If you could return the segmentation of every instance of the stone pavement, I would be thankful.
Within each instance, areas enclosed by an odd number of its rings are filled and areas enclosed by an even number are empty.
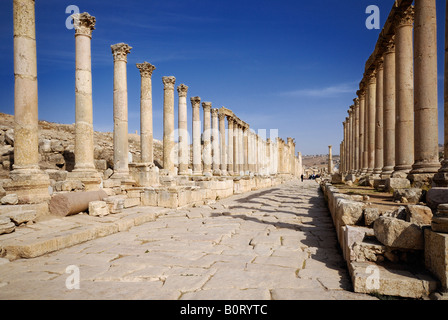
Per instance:
[[[333,225],[318,184],[314,181],[301,181],[295,180],[280,186],[230,197],[210,205],[173,210],[151,222],[133,227],[128,230],[89,241],[36,258],[0,262],[0,299],[88,299],[227,300],[303,300],[307,299],[342,300],[354,300],[375,299],[370,296],[351,292],[351,282],[345,263],[339,250]]]

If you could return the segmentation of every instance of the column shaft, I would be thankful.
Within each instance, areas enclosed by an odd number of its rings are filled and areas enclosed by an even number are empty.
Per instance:
[[[153,122],[152,99],[152,73],[155,69],[155,67],[149,63],[145,62],[141,64],[137,64],[137,68],[140,70],[141,78],[141,86],[140,109],[140,131],[141,153],[141,163],[153,163],[154,159],[153,144]]]
[[[378,178],[382,171],[384,161],[383,160],[383,151],[384,143],[383,139],[384,135],[383,130],[384,130],[383,119],[383,105],[384,79],[384,74],[383,63],[382,59],[378,63],[377,69],[376,80],[377,84],[376,89],[376,108],[375,115],[376,119],[375,124],[375,163],[373,172]]]
[[[212,156],[211,141],[211,108],[212,104],[209,102],[202,102],[203,112],[203,167],[203,175],[211,175]]]
[[[188,175],[188,167],[190,155],[189,148],[189,137],[187,119],[187,100],[188,87],[182,83],[177,89],[179,97],[178,98],[178,161],[178,175]]]
[[[221,174],[226,175],[227,173],[227,161],[226,140],[226,130],[225,121],[226,117],[225,114],[220,114],[218,115],[219,121],[219,125],[220,145],[220,153],[221,157],[220,162],[220,166]]]
[[[193,162],[193,175],[202,175],[202,167],[201,136],[201,128],[200,111],[200,107],[201,97],[191,97],[192,111],[192,126]]]
[[[174,110],[174,95],[175,77],[169,76],[171,77],[163,77],[162,79],[164,86],[163,114],[164,118],[163,119],[163,169],[168,173],[175,176],[175,161],[176,157],[175,153],[174,130],[174,123],[175,119]]]

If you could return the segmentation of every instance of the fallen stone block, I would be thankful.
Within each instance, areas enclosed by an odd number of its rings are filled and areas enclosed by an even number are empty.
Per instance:
[[[124,210],[125,196],[109,196],[102,201],[105,201],[107,204],[109,209],[109,213],[114,214],[122,212],[123,208]]]
[[[398,189],[402,189],[411,188],[411,186],[410,181],[405,178],[387,178],[385,182],[385,189],[390,192]]]
[[[362,219],[363,215],[364,203],[353,201],[341,198],[336,201],[337,203],[336,216],[340,219],[343,225],[355,225],[359,223]]]
[[[49,210],[52,215],[63,216],[68,216],[80,213],[80,212],[87,211],[89,207],[89,202],[94,201],[101,201],[108,196],[102,189],[97,191],[81,192],[68,193],[62,194],[57,194],[52,197],[50,201]]]
[[[406,221],[412,223],[422,226],[425,225],[431,225],[432,218],[433,216],[432,211],[429,207],[420,205],[410,205],[406,206]]]
[[[376,219],[378,219],[380,216],[379,209],[377,208],[365,208],[363,212],[365,226],[372,226]]]
[[[90,204],[89,205],[88,212],[89,210],[89,215],[93,216],[97,216],[102,217],[108,215],[109,215],[109,211],[107,203],[104,201],[92,201],[88,203]]]
[[[11,221],[18,225],[32,221],[36,219],[37,214],[35,210],[24,210],[26,211],[21,211],[11,212],[3,215],[11,219]]]
[[[416,188],[409,188],[405,189],[394,189],[394,192],[393,197],[394,201],[402,201],[403,198],[408,199],[406,200],[410,203],[418,203],[421,201],[423,193],[422,189]]]
[[[418,225],[399,219],[388,217],[381,217],[374,222],[374,233],[376,238],[383,244],[389,247],[396,248],[407,249],[422,250],[424,247],[423,230]]]
[[[9,194],[5,196],[0,199],[2,205],[15,205],[17,204],[19,199],[18,198],[17,194]]]
[[[10,233],[14,231],[16,226],[15,225],[11,220],[9,217],[4,217],[0,216],[0,235]]]

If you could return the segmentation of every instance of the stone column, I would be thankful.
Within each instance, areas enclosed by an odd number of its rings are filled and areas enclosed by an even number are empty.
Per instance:
[[[175,175],[176,173],[175,166],[174,162],[176,157],[175,152],[174,145],[175,147],[174,138],[174,123],[175,119],[174,110],[174,95],[175,77],[171,76],[166,76],[162,78],[164,86],[163,114],[164,118],[163,119],[163,170],[170,175]]]
[[[395,43],[396,47],[396,129],[395,134],[396,138],[395,145],[396,149],[395,158],[395,164],[393,178],[406,178],[414,162],[414,114],[413,81],[413,21],[414,11],[412,5],[408,9],[398,16],[396,23]]]
[[[442,162],[442,165],[438,172],[433,179],[437,187],[441,187],[448,188],[448,2],[446,3],[445,22],[445,51],[444,60],[445,64],[444,69],[444,158]]]
[[[394,37],[385,44],[384,63],[384,74],[383,111],[384,131],[383,142],[384,154],[383,152],[384,165],[382,172],[381,178],[385,179],[390,178],[393,172],[395,164],[395,108],[396,104],[395,89],[396,84],[395,77],[395,40]]]
[[[368,82],[368,96],[367,94],[368,104],[367,117],[368,125],[367,129],[368,135],[367,133],[368,139],[367,149],[368,159],[368,166],[367,173],[368,175],[372,174],[374,169],[375,163],[375,134],[376,104],[376,72],[374,71],[369,75]]]
[[[128,130],[128,104],[127,81],[127,56],[133,48],[128,45],[123,43],[119,43],[111,46],[112,52],[114,59],[114,97],[113,101],[114,107],[114,172],[112,178],[124,181],[129,179],[129,163]]]
[[[226,137],[225,132],[226,134],[226,128],[225,123],[226,115],[221,113],[218,114],[219,122],[219,126],[220,146],[220,156],[221,154],[220,165],[221,175],[227,175],[227,160],[226,141]]]
[[[202,102],[203,112],[203,168],[203,174],[206,176],[211,176],[212,172],[212,159],[211,136],[211,112],[212,102]]]
[[[216,175],[220,175],[220,156],[219,135],[219,130],[218,113],[218,109],[214,108],[211,109],[212,125],[212,137],[211,141],[212,145],[212,166],[213,174]]]
[[[233,160],[234,154],[234,142],[233,144],[234,138],[234,122],[232,117],[231,116],[227,116],[228,126],[228,151],[227,149],[228,154],[228,158],[227,162],[228,164],[228,168],[227,170],[229,175],[234,175],[234,164]]]
[[[348,153],[349,153],[348,157],[349,169],[348,173],[351,174],[353,173],[353,109],[351,105],[348,111],[349,116],[348,119],[348,136],[349,148]]]
[[[178,146],[178,175],[188,175],[188,167],[190,155],[189,148],[189,137],[187,119],[187,100],[188,86],[182,84],[177,87],[178,95],[178,133],[179,137]]]
[[[332,145],[328,146],[329,150],[328,161],[328,173],[331,175],[333,172],[333,168],[332,151],[332,146],[330,146]]]
[[[153,144],[153,122],[152,99],[152,74],[155,69],[153,65],[147,62],[136,65],[140,72],[141,76],[141,86],[140,109],[140,122],[141,162],[144,163],[153,163],[154,159]]]
[[[348,164],[347,160],[348,146],[347,148],[348,141],[347,132],[348,122],[348,118],[345,118],[345,120],[342,124],[344,125],[344,161],[343,159],[344,165],[344,169],[341,173],[347,174]]]
[[[343,161],[344,157],[344,142],[343,140],[340,144],[340,158],[339,169],[339,173],[342,174],[344,165]]]
[[[248,136],[249,128],[247,127],[243,127],[242,131],[243,137],[243,160],[244,164],[243,169],[245,175],[249,175],[249,160],[248,156],[249,156],[248,140]]]
[[[19,203],[37,203],[49,200],[50,196],[48,192],[49,178],[39,167],[39,155],[38,146],[39,142],[38,123],[38,96],[35,21],[35,0],[13,0],[14,39],[14,74],[15,78],[14,97],[14,162],[13,169],[10,173],[11,181],[4,181],[3,186],[7,194],[14,193],[18,195]]]
[[[375,162],[373,174],[379,179],[383,168],[383,132],[384,128],[383,121],[383,93],[384,85],[383,79],[384,75],[383,68],[383,62],[381,57],[377,65],[376,84],[377,82],[376,91],[376,104],[375,117],[376,121],[375,126]]]
[[[192,131],[193,165],[193,175],[202,175],[202,162],[201,141],[201,126],[200,113],[200,109],[201,97],[193,97],[190,99],[192,107]]]
[[[101,182],[101,176],[96,169],[94,159],[94,141],[93,118],[92,87],[91,58],[91,44],[92,32],[95,28],[96,19],[87,13],[73,15],[75,34],[76,58],[75,87],[75,115],[76,119],[75,126],[75,162],[74,171],[67,173],[67,180],[80,180],[84,185],[86,190],[92,190],[99,189]]]
[[[359,173],[360,165],[359,149],[360,149],[359,129],[360,125],[360,109],[359,98],[354,99],[354,103],[355,108],[354,110],[355,118],[354,139],[355,139],[354,144],[355,145],[354,150],[354,159],[355,163],[354,168],[354,173],[355,175]]]
[[[363,157],[365,145],[364,147],[364,137],[365,133],[364,131],[365,113],[366,115],[365,108],[365,91],[362,87],[358,92],[359,102],[359,145],[358,156],[359,164],[358,173],[359,175],[363,174],[364,164],[364,157]]]
[[[436,0],[415,0],[415,7],[414,42],[414,89],[414,109],[415,113],[414,148],[414,153],[415,161],[412,167],[410,181],[431,184],[433,176],[438,171],[440,167],[438,145],[438,111],[437,66],[437,35]]]
[[[244,146],[243,139],[244,141],[243,133],[243,129],[242,125],[239,125],[238,130],[238,148],[239,154],[238,152],[239,164],[239,173],[240,175],[244,175]]]
[[[369,88],[367,83],[368,81],[366,77],[365,79],[363,79],[362,85],[364,89],[365,100],[364,117],[364,121],[363,139],[364,141],[363,146],[362,163],[363,161],[362,175],[367,175],[368,167],[368,129],[369,107]]]
[[[239,151],[240,153],[239,144],[239,125],[237,121],[235,121],[234,124],[234,136],[233,134],[234,142],[233,140],[234,148],[234,155],[233,159],[234,167],[234,174],[236,175],[240,175],[240,166]]]

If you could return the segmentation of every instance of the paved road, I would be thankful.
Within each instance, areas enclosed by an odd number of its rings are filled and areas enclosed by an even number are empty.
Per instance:
[[[207,206],[176,210],[149,223],[115,234],[78,245],[34,259],[9,262],[0,265],[0,299],[142,299],[175,300],[179,299],[196,300],[241,300],[374,299],[369,296],[350,292],[351,286],[349,275],[337,245],[336,236],[329,213],[315,181],[295,181],[279,186],[228,198]]]

